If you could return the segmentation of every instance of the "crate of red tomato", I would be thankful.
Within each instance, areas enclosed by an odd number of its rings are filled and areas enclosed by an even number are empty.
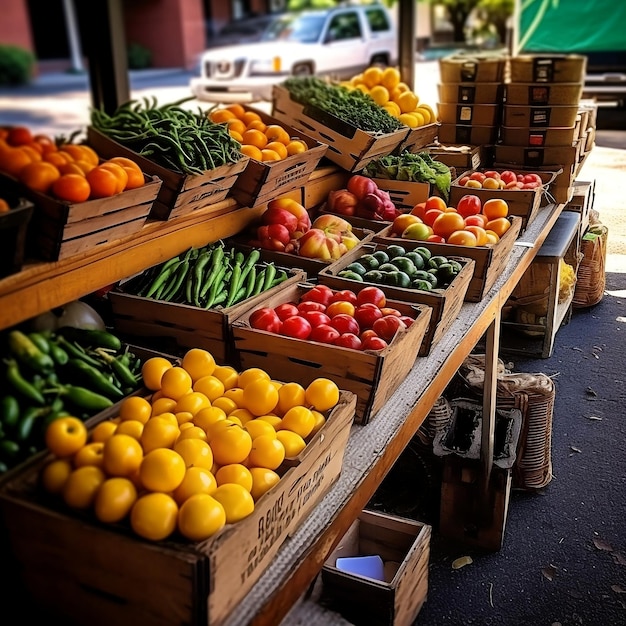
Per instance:
[[[287,376],[305,386],[322,372],[342,389],[356,393],[355,423],[366,424],[385,403],[413,367],[431,318],[432,309],[428,305],[407,303],[388,298],[384,290],[374,285],[334,290],[330,286],[301,283],[287,287],[272,295],[234,321],[231,327],[236,353],[242,368],[262,367],[275,379],[282,380]]]
[[[560,172],[556,171],[535,171],[519,168],[504,170],[467,170],[452,182],[449,202],[451,206],[455,206],[463,196],[469,193],[477,195],[483,203],[491,199],[498,198],[506,201],[508,208],[508,215],[522,217],[522,231],[530,224],[537,214],[540,207],[550,203],[548,192],[549,186]]]

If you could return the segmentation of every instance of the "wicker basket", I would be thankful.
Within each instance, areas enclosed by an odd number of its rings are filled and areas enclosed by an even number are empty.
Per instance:
[[[606,276],[605,272],[608,234],[608,230],[604,225],[594,224],[594,230],[600,230],[599,234],[589,232],[584,235],[581,242],[581,251],[583,257],[578,267],[575,289],[572,304],[573,308],[585,308],[598,304],[603,297],[606,284]]]
[[[552,437],[552,421],[556,391],[554,383],[550,377],[542,373],[512,373],[505,367],[503,362],[499,360],[497,378],[496,407],[500,409],[518,408],[522,414],[522,424],[516,452],[516,461],[513,467],[513,488],[532,490],[545,487],[552,479],[551,443]],[[459,370],[459,374],[470,392],[482,398],[484,378],[484,355],[470,355]]]
[[[433,441],[436,436],[448,423],[452,414],[452,407],[445,396],[440,396],[435,403],[426,418],[421,425],[417,433],[417,435],[422,443],[426,445],[432,445]]]

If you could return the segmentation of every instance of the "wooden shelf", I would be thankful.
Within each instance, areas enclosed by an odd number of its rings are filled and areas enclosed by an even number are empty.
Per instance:
[[[191,246],[199,246],[223,238],[233,236],[259,215],[264,207],[253,209],[239,207],[234,200],[229,199],[205,209],[198,209],[187,215],[170,221],[148,221],[137,235],[100,246],[87,254],[73,256],[63,261],[40,263],[27,263],[22,271],[0,280],[0,329],[8,328],[50,309],[60,306],[121,280],[168,259],[186,250]]]

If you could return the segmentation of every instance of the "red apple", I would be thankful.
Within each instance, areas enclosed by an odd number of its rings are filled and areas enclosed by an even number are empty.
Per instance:
[[[313,327],[308,338],[309,340],[327,344],[331,344],[340,336],[340,332],[336,329],[328,324],[321,324],[321,325]]]
[[[333,345],[339,346],[356,350],[360,350],[362,343],[361,339],[356,335],[352,333],[343,333],[333,341]]]
[[[355,318],[352,315],[340,313],[331,318],[330,325],[335,328],[341,333],[351,333],[358,335],[360,331],[359,325]]]
[[[300,303],[310,301],[320,303],[325,307],[329,304],[334,292],[329,286],[320,284],[313,287],[307,291],[304,292],[300,297]]]

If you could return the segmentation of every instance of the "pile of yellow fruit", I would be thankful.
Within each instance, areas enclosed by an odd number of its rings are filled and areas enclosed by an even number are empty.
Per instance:
[[[411,128],[416,128],[436,122],[437,116],[432,107],[424,103],[420,103],[418,95],[414,93],[406,83],[401,80],[401,75],[398,69],[393,67],[382,68],[378,66],[370,66],[361,73],[354,76],[348,81],[342,83],[346,88],[358,89],[370,95],[374,101],[407,126]]]

